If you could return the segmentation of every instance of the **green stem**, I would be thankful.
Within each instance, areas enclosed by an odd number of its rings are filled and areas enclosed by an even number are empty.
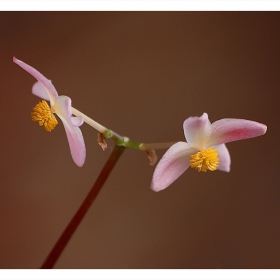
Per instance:
[[[116,145],[94,184],[87,196],[74,216],[54,246],[52,250],[43,264],[41,268],[44,269],[48,269],[53,268],[55,264],[58,259],[73,235],[94,201],[109,176],[115,165],[125,149],[125,147]]]
[[[127,137],[123,136],[121,136],[113,131],[108,129],[104,134],[103,134],[105,138],[110,138],[115,141],[116,144],[122,146],[130,148],[139,149],[140,149],[141,142],[135,142],[131,140]]]
[[[166,142],[164,143],[142,143],[139,147],[140,150],[149,150],[162,149],[166,149],[170,147],[176,143],[178,142]]]
[[[176,143],[177,142],[156,143],[145,143],[135,142],[126,137],[124,137],[107,128],[90,118],[89,117],[78,110],[72,107],[72,114],[83,117],[84,121],[85,122],[92,127],[104,135],[105,138],[110,138],[114,141],[115,141],[116,145],[145,151],[150,150],[161,149],[165,149]]]
[[[120,135],[109,129],[107,129],[107,131],[103,134],[105,138],[109,138],[115,141],[116,144],[122,146],[130,148],[132,148],[144,151],[150,150],[161,149],[166,149],[170,147],[177,142],[152,143],[145,143],[137,142],[133,141],[127,137],[120,136]]]

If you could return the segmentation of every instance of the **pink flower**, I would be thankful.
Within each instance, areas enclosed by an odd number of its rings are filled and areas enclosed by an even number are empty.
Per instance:
[[[29,73],[36,79],[39,80],[33,86],[32,93],[43,99],[45,99],[34,107],[32,114],[31,112],[32,120],[38,121],[41,126],[44,126],[45,130],[49,131],[53,130],[57,123],[56,119],[53,113],[56,113],[61,120],[64,126],[68,140],[69,145],[71,154],[73,159],[77,166],[82,167],[85,161],[86,151],[83,136],[79,127],[83,124],[83,117],[72,117],[71,99],[66,96],[59,96],[55,88],[51,82],[39,72],[34,68],[19,60],[14,57],[13,61]],[[50,101],[51,109],[48,105],[45,100]]]
[[[185,120],[183,126],[185,137],[188,142],[178,142],[170,147],[159,162],[154,172],[151,185],[151,189],[157,192],[166,188],[176,180],[183,172],[187,170],[189,166],[196,169],[200,172],[209,170],[213,171],[217,169],[222,171],[229,172],[231,162],[229,152],[224,143],[260,136],[266,133],[267,127],[266,125],[252,121],[240,119],[222,119],[211,124],[206,113],[205,113],[200,117],[191,117]]]

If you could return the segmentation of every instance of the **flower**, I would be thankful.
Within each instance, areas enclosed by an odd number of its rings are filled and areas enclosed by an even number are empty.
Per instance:
[[[163,156],[157,165],[152,178],[151,189],[157,192],[166,188],[171,184],[190,166],[200,171],[206,172],[208,170],[213,171],[217,169],[222,171],[229,172],[231,162],[229,152],[224,143],[260,136],[266,133],[267,127],[266,125],[253,121],[241,119],[232,119],[228,118],[219,120],[211,124],[206,113],[205,113],[200,117],[190,117],[184,121],[183,126],[185,137],[187,142],[180,142],[176,143],[169,148]]]
[[[46,131],[52,131],[58,123],[54,115],[54,112],[60,118],[64,126],[68,140],[69,145],[71,154],[73,159],[77,166],[82,167],[85,161],[86,151],[83,136],[79,127],[83,124],[83,117],[72,117],[71,99],[66,96],[59,96],[55,88],[51,82],[39,72],[37,70],[23,62],[13,57],[13,61],[29,73],[39,81],[33,85],[32,92],[33,94],[38,96],[44,100],[40,102],[33,108],[33,112],[31,113],[31,117],[33,121],[38,121],[40,126],[44,126]],[[50,101],[51,108],[48,104],[45,100]]]

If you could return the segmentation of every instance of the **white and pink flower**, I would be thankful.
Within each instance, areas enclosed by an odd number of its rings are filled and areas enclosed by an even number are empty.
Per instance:
[[[81,167],[84,164],[86,156],[86,150],[84,141],[83,136],[79,127],[83,124],[83,117],[73,117],[72,114],[71,99],[66,96],[59,96],[55,88],[51,82],[39,72],[35,69],[27,64],[19,60],[14,57],[12,60],[39,81],[33,85],[32,92],[33,94],[43,99],[45,99],[35,106],[31,115],[33,121],[38,121],[41,126],[44,126],[45,130],[49,131],[53,130],[57,123],[53,113],[57,114],[61,120],[64,126],[68,140],[69,145],[71,154],[73,159],[77,166]],[[50,101],[51,109],[48,105],[44,100]]]
[[[229,172],[231,162],[229,152],[225,145],[225,143],[256,137],[265,134],[267,129],[266,125],[253,121],[241,119],[232,119],[228,118],[219,120],[211,124],[206,113],[205,113],[200,117],[191,117],[185,120],[183,126],[185,137],[188,142],[178,142],[170,147],[159,162],[154,172],[151,185],[151,189],[157,192],[166,188],[174,182],[180,175],[187,170],[189,166],[196,169],[200,172],[209,170],[213,171],[217,169],[222,171]]]

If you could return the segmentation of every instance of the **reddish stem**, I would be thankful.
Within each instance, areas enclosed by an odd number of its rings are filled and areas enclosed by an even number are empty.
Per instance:
[[[53,268],[55,264],[76,230],[81,222],[100,191],[109,176],[115,165],[125,149],[125,147],[116,145],[94,184],[87,196],[74,216],[54,246],[52,250],[46,259],[41,267],[43,269],[48,269]]]

